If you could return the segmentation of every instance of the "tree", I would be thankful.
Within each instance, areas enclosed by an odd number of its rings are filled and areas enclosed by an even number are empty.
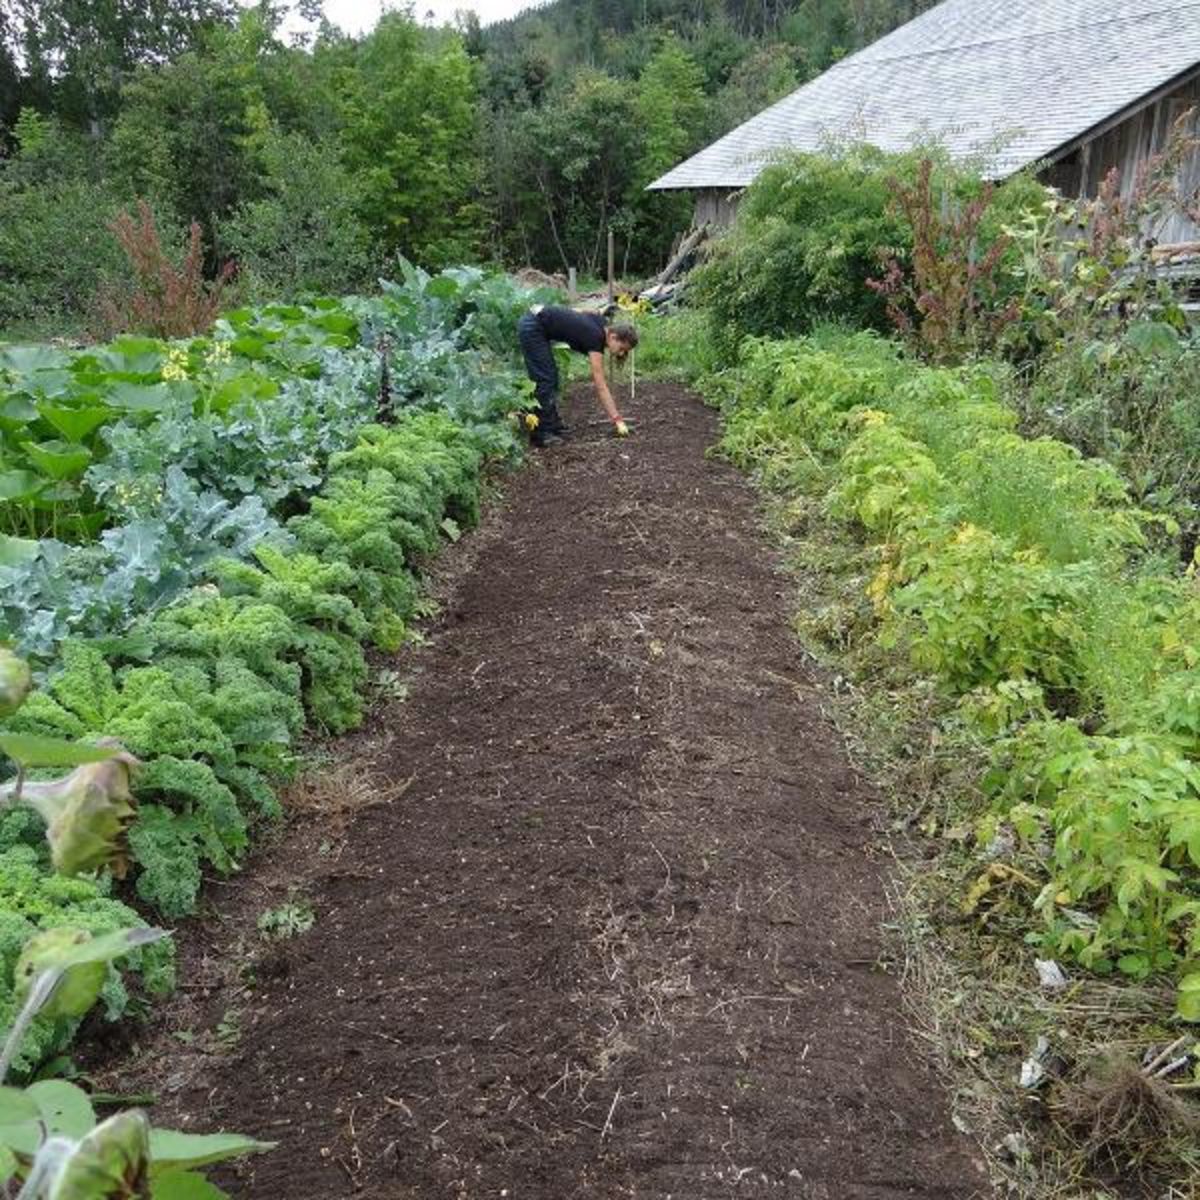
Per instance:
[[[3,149],[5,136],[16,120],[20,109],[21,97],[20,89],[21,79],[15,52],[15,28],[12,18],[4,7],[0,5],[0,153]]]
[[[735,67],[725,87],[721,89],[710,109],[710,136],[718,137],[759,113],[794,90],[799,85],[793,50],[780,42],[757,47]]]
[[[206,226],[231,212],[237,201],[253,189],[256,174],[253,147],[257,123],[262,113],[261,95],[248,71],[235,69],[230,54],[206,55],[190,51],[164,70],[144,70],[123,90],[124,105],[106,149],[107,169],[126,191],[153,199],[156,209],[168,206],[187,221],[197,220]]]
[[[336,144],[312,142],[299,133],[284,134],[273,130],[263,154],[266,194],[260,199],[243,202],[218,230],[219,246],[233,255],[253,291],[267,297],[293,296],[303,292],[341,293],[359,288],[368,280],[374,265],[369,234],[356,215],[360,200],[358,182],[339,162]]]
[[[196,219],[207,229],[229,216],[239,204],[258,198],[264,191],[266,145],[275,130],[298,131],[310,138],[329,137],[339,122],[329,76],[335,68],[327,59],[284,46],[278,39],[278,14],[258,8],[242,14],[234,25],[212,31],[202,47],[186,52],[161,69],[142,68],[122,91],[122,109],[106,149],[107,170],[123,191],[152,198],[159,213],[167,206],[187,223]]]
[[[59,114],[98,137],[118,108],[121,86],[138,65],[163,64],[194,45],[205,30],[230,19],[237,6],[230,0],[10,0],[7,38],[18,46],[28,80],[51,98]]]
[[[608,226],[627,229],[632,221],[625,204],[632,185],[634,168],[641,151],[641,134],[632,95],[621,83],[604,73],[587,69],[578,71],[567,87],[557,90],[537,109],[525,110],[510,121],[492,163],[494,193],[500,205],[499,216],[508,246],[517,234],[524,241],[528,262],[562,271],[573,265],[592,274],[601,268]]]
[[[16,154],[0,161],[0,326],[19,323],[74,320],[84,311],[105,275],[120,269],[122,255],[106,228],[121,204],[111,188],[91,177],[85,138],[63,127],[59,119],[25,110],[15,124]]]
[[[649,261],[659,248],[665,248],[674,232],[687,225],[691,205],[689,197],[676,193],[647,193],[646,186],[697,148],[703,137],[706,109],[701,70],[676,38],[665,38],[638,81],[635,104],[636,118],[644,140],[634,171],[628,205],[633,215],[632,235],[637,251],[636,260]]]
[[[474,68],[457,33],[422,29],[406,14],[388,13],[373,32],[354,47],[353,68],[342,73],[340,101],[342,159],[361,184],[360,217],[380,246],[434,267],[471,256],[480,241],[483,215],[474,198],[478,176],[476,146],[478,93]]]

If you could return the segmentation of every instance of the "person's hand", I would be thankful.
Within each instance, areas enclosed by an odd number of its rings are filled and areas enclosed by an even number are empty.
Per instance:
[[[620,417],[616,417],[613,422],[614,435],[621,438],[628,436],[629,432],[629,428],[624,419]]]

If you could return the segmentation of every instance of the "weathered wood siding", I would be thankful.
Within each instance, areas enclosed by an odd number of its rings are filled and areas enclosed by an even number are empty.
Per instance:
[[[739,189],[715,189],[696,190],[693,225],[697,227],[707,224],[717,228],[725,228],[732,225],[735,218],[741,193]]]
[[[1110,128],[1083,142],[1043,172],[1041,178],[1070,196],[1095,196],[1107,175],[1114,167],[1120,169],[1122,191],[1126,196],[1136,184],[1140,169],[1149,158],[1163,149],[1174,125],[1189,109],[1200,113],[1200,78],[1194,78]],[[1180,213],[1167,219],[1160,228],[1148,231],[1162,244],[1200,240],[1200,226]],[[1200,185],[1200,153],[1196,153],[1184,164],[1181,181],[1185,195],[1192,195]],[[1193,129],[1200,128],[1194,114]]]

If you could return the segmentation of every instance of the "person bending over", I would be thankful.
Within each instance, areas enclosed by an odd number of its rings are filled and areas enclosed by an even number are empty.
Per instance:
[[[561,440],[566,431],[558,409],[559,376],[553,349],[553,343],[563,343],[576,353],[587,354],[597,397],[618,436],[626,436],[628,429],[614,402],[605,377],[603,353],[606,349],[620,362],[638,343],[638,333],[633,326],[626,324],[609,325],[603,313],[577,311],[565,306],[536,306],[518,320],[518,336],[528,374],[535,384],[538,423],[530,438],[534,446],[545,446]]]

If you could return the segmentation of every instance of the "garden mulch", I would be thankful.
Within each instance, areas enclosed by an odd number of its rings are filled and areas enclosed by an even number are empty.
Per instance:
[[[990,1194],[976,1146],[954,1130],[941,1085],[907,1034],[900,982],[881,935],[889,873],[879,800],[856,774],[822,706],[829,686],[788,631],[790,587],[762,533],[753,491],[734,469],[704,454],[717,437],[717,418],[680,387],[651,383],[622,407],[637,423],[629,441],[611,440],[583,393],[568,402],[579,434],[507,479],[485,527],[462,540],[438,567],[443,604],[424,645],[399,657],[408,698],[381,703],[366,731],[330,747],[379,783],[387,800],[343,820],[303,818],[231,884],[214,888],[210,914],[181,935],[184,988],[116,1078],[158,1091],[157,1122],[247,1131],[280,1144],[224,1178],[235,1195],[275,1200],[343,1197],[553,1200],[784,1195],[816,1200],[874,1200],[912,1196],[965,1200]],[[312,903],[317,922],[307,933],[267,945],[254,929],[258,914],[287,901],[292,889]]]

